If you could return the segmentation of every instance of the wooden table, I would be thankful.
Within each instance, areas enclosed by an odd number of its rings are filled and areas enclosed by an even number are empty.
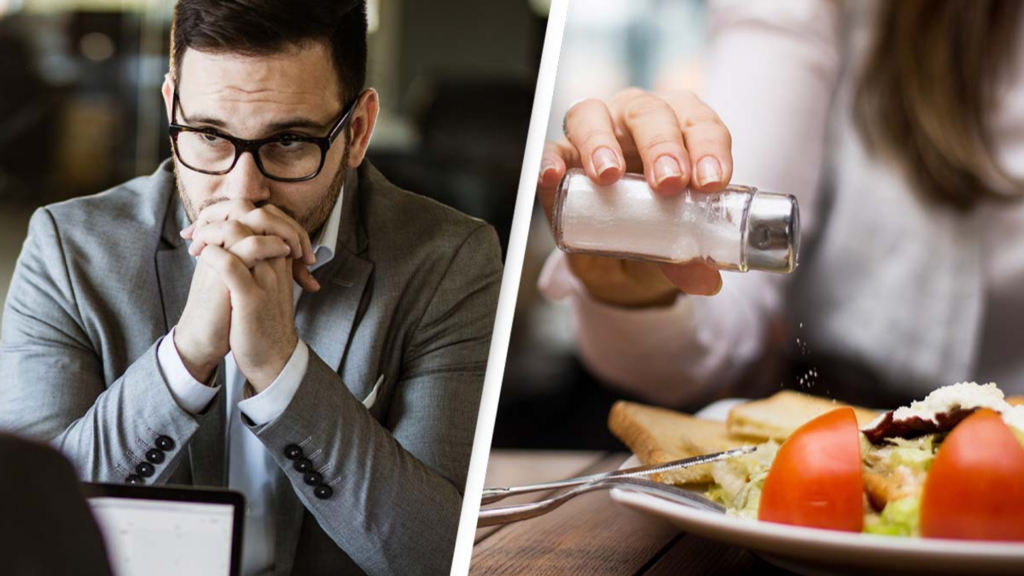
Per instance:
[[[508,525],[478,529],[470,571],[474,575],[520,574],[541,575],[560,575],[567,574],[648,576],[684,574],[731,575],[787,575],[792,573],[777,568],[747,550],[681,532],[666,522],[614,503],[606,491],[579,496],[545,516]],[[495,450],[490,457],[485,486],[507,486],[545,481],[615,469],[629,456],[624,453],[556,451]],[[550,492],[505,499],[502,504],[537,500],[549,497]]]

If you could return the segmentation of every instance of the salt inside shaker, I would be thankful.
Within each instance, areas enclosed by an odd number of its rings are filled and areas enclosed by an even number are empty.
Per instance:
[[[558,248],[567,252],[664,263],[702,262],[717,269],[743,272],[754,270],[788,273],[796,268],[799,248],[799,211],[796,199],[791,195],[757,191],[754,187],[731,186],[720,192],[706,193],[688,190],[679,195],[665,196],[653,192],[642,175],[626,174],[617,183],[607,186],[596,185],[580,168],[568,170],[556,193],[553,217],[554,237]]]

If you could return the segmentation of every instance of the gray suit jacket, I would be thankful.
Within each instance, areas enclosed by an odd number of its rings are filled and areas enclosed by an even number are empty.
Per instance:
[[[279,464],[278,533],[275,573],[440,574],[449,570],[473,438],[501,275],[500,250],[492,227],[429,200],[398,189],[366,162],[346,182],[336,258],[313,274],[324,288],[317,294],[303,294],[296,308],[296,325],[311,354],[306,376],[282,417],[252,430]],[[170,394],[156,362],[157,341],[176,324],[186,302],[195,263],[178,233],[187,223],[167,161],[153,175],[133,180],[104,193],[42,208],[33,216],[5,307],[0,354],[0,427],[51,442],[70,458],[85,480],[123,483],[163,436],[173,444],[146,483],[225,486],[224,388],[204,413],[196,417],[179,407]],[[334,493],[327,499],[318,499],[284,454],[288,445],[299,445]],[[362,404],[381,374],[385,381],[370,409]]]

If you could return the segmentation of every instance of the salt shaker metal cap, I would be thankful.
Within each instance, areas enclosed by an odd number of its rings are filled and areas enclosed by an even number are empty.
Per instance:
[[[800,240],[800,221],[797,201],[792,195],[758,191],[754,194],[749,207],[746,238],[746,261],[748,269],[784,273],[791,273],[797,265]]]

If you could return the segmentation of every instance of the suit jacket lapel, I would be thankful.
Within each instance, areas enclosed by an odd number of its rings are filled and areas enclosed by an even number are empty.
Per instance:
[[[354,326],[362,311],[360,305],[365,288],[373,269],[373,264],[361,257],[367,246],[366,236],[359,213],[361,193],[371,193],[366,178],[357,177],[356,170],[351,170],[346,180],[338,239],[333,260],[313,273],[322,286],[319,293],[306,293],[300,298],[296,312],[296,325],[299,335],[316,354],[327,364],[337,370],[340,366]],[[360,190],[361,182],[364,189]]]
[[[194,272],[195,264],[186,247],[183,243],[178,246],[160,250],[156,254],[157,275],[161,294],[166,325],[166,333],[177,324],[187,302],[191,280]]]
[[[188,225],[188,219],[177,195],[172,193],[168,213],[165,219],[162,237],[164,241],[156,256],[157,271],[166,324],[166,334],[178,323],[187,301],[191,282],[195,267],[195,261],[188,252],[186,243],[180,238],[179,231]],[[189,444],[192,481],[194,485],[218,486],[226,485],[225,446],[225,410],[223,405],[225,392],[226,376],[222,361],[217,374],[217,383],[221,388],[202,417],[203,423]]]
[[[317,271],[314,275],[321,284],[321,291],[315,294],[304,294],[300,299],[297,312],[296,323],[299,335],[320,358],[335,370],[339,369],[355,323],[360,313],[360,304],[363,293],[373,268],[372,264],[349,253],[340,252],[330,264]]]

